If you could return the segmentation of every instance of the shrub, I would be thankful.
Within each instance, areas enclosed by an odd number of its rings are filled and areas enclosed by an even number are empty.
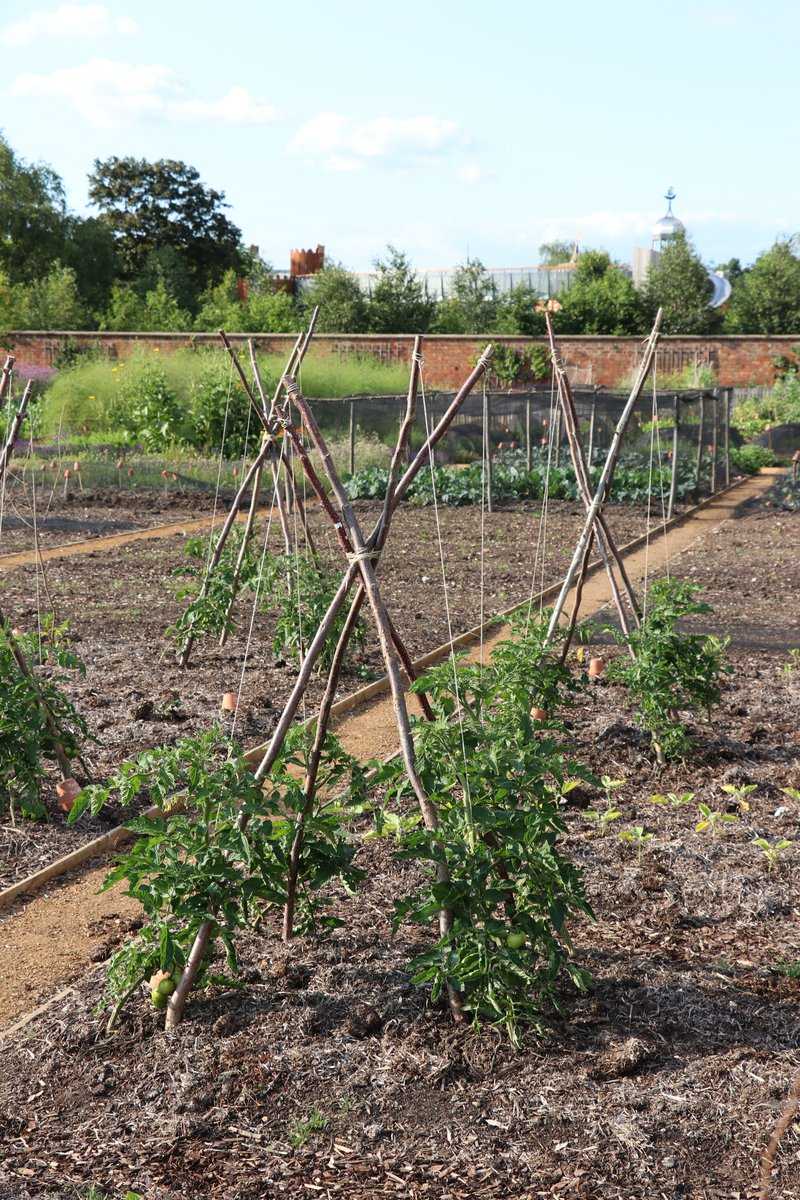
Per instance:
[[[740,447],[730,447],[730,459],[732,467],[745,474],[754,474],[762,467],[773,465],[775,461],[774,453],[766,447],[751,444],[747,444]]]
[[[169,385],[166,374],[160,365],[148,362],[140,372],[127,374],[121,387],[120,400],[122,423],[131,440],[138,440],[148,452],[162,450],[180,441],[181,432],[185,420],[178,398]]]

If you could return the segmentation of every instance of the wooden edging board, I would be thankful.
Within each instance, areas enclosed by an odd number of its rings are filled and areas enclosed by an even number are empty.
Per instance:
[[[0,913],[10,907],[19,897],[36,891],[49,882],[95,858],[107,853],[135,836],[124,824],[96,838],[31,875],[0,891]],[[494,615],[481,625],[476,626],[453,639],[452,647],[450,642],[442,644],[413,662],[414,671],[421,671],[447,657],[452,648],[459,649],[474,643],[489,630],[502,625],[515,613],[523,609],[530,601],[524,600]],[[349,713],[389,690],[388,678],[384,676],[336,702],[331,709],[331,720]],[[751,477],[738,479],[660,526],[655,538],[685,522],[744,483]],[[646,531],[619,548],[620,554],[627,557],[646,543],[648,536]],[[561,588],[561,582],[549,586],[532,598],[535,604],[556,598]],[[260,761],[269,743],[263,743],[246,751],[245,758],[251,763]],[[603,566],[599,558],[590,563],[587,578],[597,573]],[[153,817],[161,811],[154,805],[141,815]],[[316,714],[306,719],[305,724],[310,724],[317,719]]]

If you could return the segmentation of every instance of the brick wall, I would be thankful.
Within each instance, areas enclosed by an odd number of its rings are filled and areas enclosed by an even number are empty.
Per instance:
[[[774,356],[789,354],[800,339],[800,334],[783,336],[663,337],[658,354],[658,370],[669,373],[696,362],[714,367],[722,386],[768,385],[774,380]],[[21,364],[51,366],[68,341],[78,347],[99,348],[112,359],[127,357],[138,347],[156,348],[163,352],[185,347],[220,346],[216,334],[64,333],[15,332],[6,335],[3,344],[12,348]],[[634,368],[641,351],[641,339],[598,336],[559,337],[559,347],[575,384],[612,387]],[[423,346],[428,385],[445,388],[455,386],[463,380],[488,339],[465,336],[429,336]],[[319,335],[314,336],[314,352],[340,356],[369,355],[386,362],[408,362],[412,341],[411,335]],[[287,355],[295,340],[293,335],[254,335],[254,340],[262,350]],[[494,341],[520,347],[532,344],[530,339],[499,337]],[[243,344],[247,335],[229,335],[234,343]],[[531,341],[544,345],[543,338]]]

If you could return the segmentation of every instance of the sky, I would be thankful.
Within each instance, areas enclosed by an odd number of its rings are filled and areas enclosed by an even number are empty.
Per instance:
[[[222,4],[183,0],[53,4],[0,0],[0,129],[19,156],[48,163],[63,177],[71,209],[87,213],[87,176],[95,160],[114,155],[181,159],[196,167],[205,183],[226,193],[230,217],[276,268],[287,269],[290,248],[324,244],[329,255],[354,270],[367,270],[389,242],[406,251],[417,267],[451,267],[469,255],[492,267],[534,265],[541,242],[557,238],[605,249],[629,263],[634,245],[649,245],[649,227],[663,213],[669,185],[678,193],[674,206],[704,259],[712,265],[736,256],[748,263],[775,240],[800,229],[796,67],[800,8],[793,0],[685,0],[643,5],[640,0],[498,0],[408,0],[396,5],[380,0],[227,0]]]

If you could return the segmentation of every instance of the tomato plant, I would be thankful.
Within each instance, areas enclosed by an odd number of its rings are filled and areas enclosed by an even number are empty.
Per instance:
[[[160,816],[136,816],[127,826],[140,837],[105,879],[104,890],[124,880],[145,911],[146,925],[110,960],[104,1004],[117,1010],[146,979],[159,972],[173,980],[183,968],[200,925],[211,921],[210,943],[197,982],[202,985],[239,973],[235,942],[238,933],[286,903],[289,856],[299,817],[305,804],[303,781],[312,735],[298,727],[289,734],[269,778],[259,784],[242,752],[217,729],[143,754],[122,764],[105,784],[84,788],[68,817],[73,824],[87,808],[98,814],[113,795],[124,806],[144,797],[161,808]],[[332,927],[340,922],[330,912],[329,883],[338,878],[351,891],[363,877],[353,861],[355,852],[343,824],[350,806],[363,803],[365,792],[363,769],[328,734],[318,781],[325,797],[337,793],[337,803],[324,799],[306,816],[295,911],[299,931]],[[215,959],[225,956],[221,971],[214,968]]]
[[[640,724],[650,733],[658,757],[666,759],[680,757],[689,752],[691,741],[682,713],[710,712],[720,702],[720,678],[731,669],[723,661],[728,640],[709,635],[689,633],[678,626],[687,617],[711,614],[709,605],[694,598],[700,590],[698,585],[672,578],[658,580],[650,585],[646,614],[639,629],[635,629],[626,637],[610,629],[619,642],[629,644],[634,658],[619,656],[610,664],[609,677],[623,683],[637,705]]]
[[[0,798],[5,798],[12,816],[17,808],[26,816],[39,819],[47,814],[40,797],[41,784],[46,772],[46,763],[56,761],[56,745],[58,741],[68,759],[76,757],[88,732],[86,723],[62,688],[71,674],[84,672],[83,664],[71,648],[67,624],[56,625],[52,618],[44,618],[41,632],[17,635],[15,641],[34,675],[34,683],[22,673],[12,651],[7,628],[0,621]]]
[[[578,871],[557,848],[564,828],[559,802],[569,779],[587,774],[568,758],[556,721],[536,731],[529,709],[542,694],[566,698],[574,686],[567,670],[543,644],[545,625],[536,622],[497,647],[491,666],[444,663],[414,685],[428,694],[436,719],[415,722],[417,764],[423,785],[438,809],[439,828],[432,831],[419,825],[402,831],[397,856],[424,865],[422,880],[410,895],[396,903],[394,922],[427,922],[443,907],[453,913],[451,929],[412,963],[415,983],[430,984],[434,1000],[449,986],[457,991],[463,1008],[476,1022],[484,1018],[505,1028],[516,1043],[521,1023],[539,1024],[547,1005],[557,1001],[557,979],[564,968],[578,987],[585,984],[584,972],[569,962],[568,916],[576,912],[591,913]],[[401,766],[391,762],[381,773],[389,802],[404,801],[412,793]],[[435,867],[445,862],[450,882],[440,883]]]

